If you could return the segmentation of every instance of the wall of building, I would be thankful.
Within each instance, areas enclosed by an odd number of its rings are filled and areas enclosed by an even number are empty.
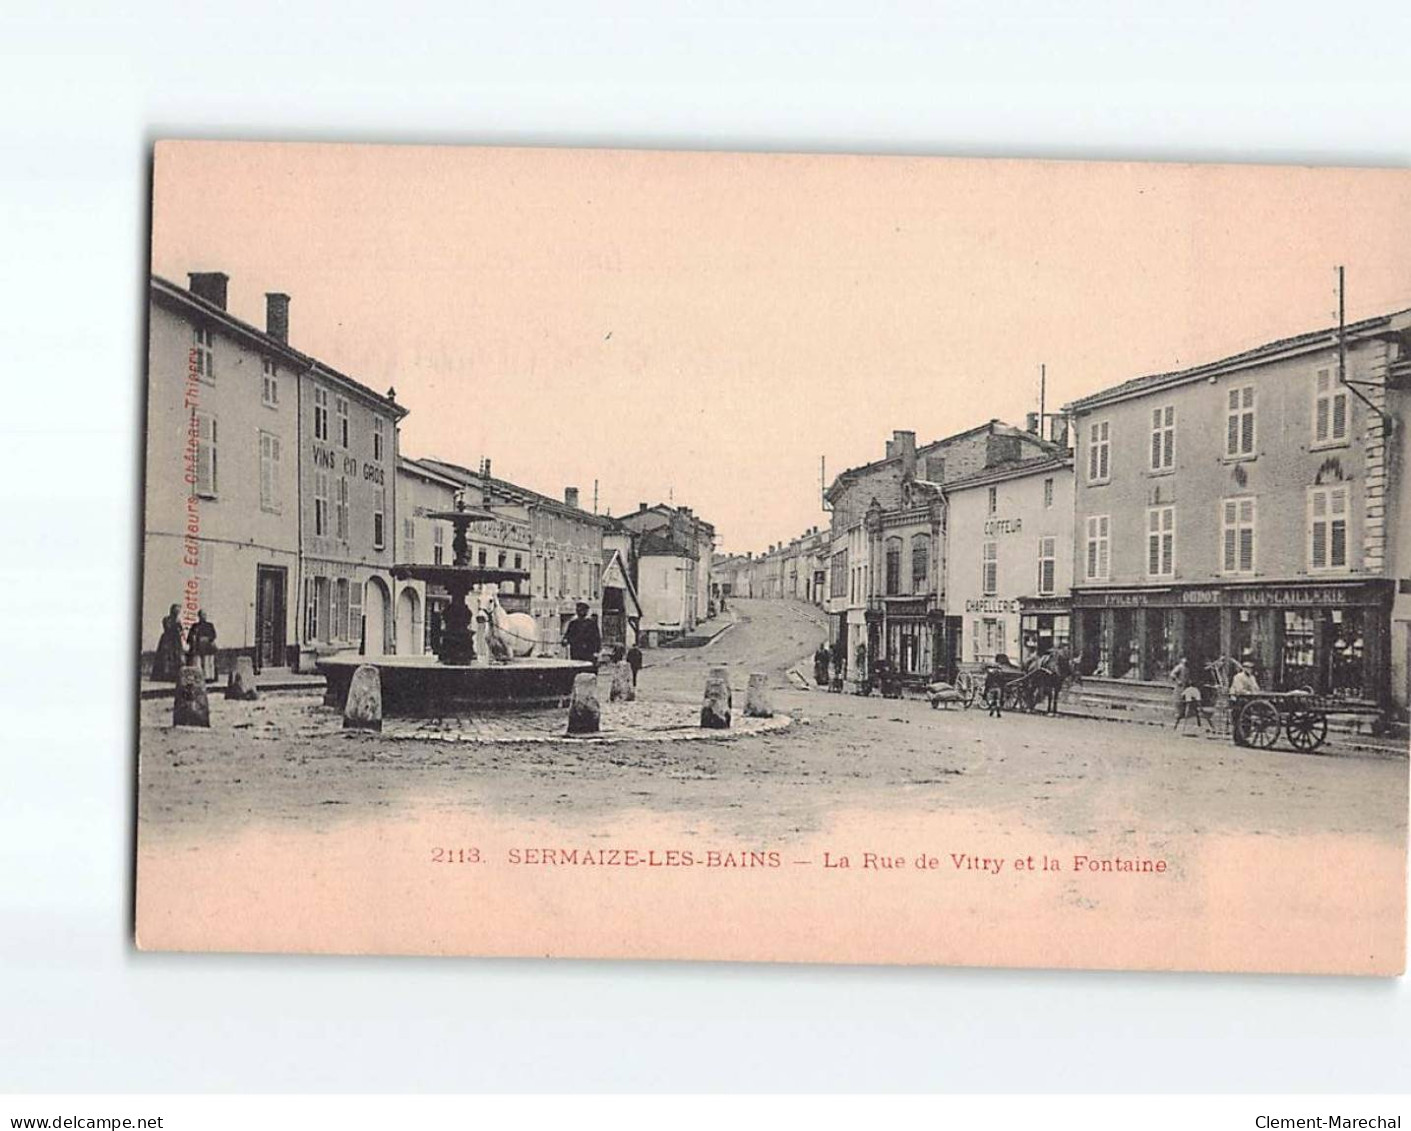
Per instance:
[[[396,652],[393,582],[388,571],[395,557],[397,428],[398,412],[391,403],[355,391],[320,371],[301,375],[299,425],[302,570],[300,585],[300,643],[311,652],[362,647],[367,654]]]
[[[673,554],[644,554],[638,558],[638,596],[642,606],[643,630],[651,633],[674,634],[689,630],[686,626],[688,607],[686,577],[691,565],[689,557]]]
[[[548,652],[563,651],[559,644],[563,632],[579,601],[589,604],[590,610],[600,616],[602,555],[604,521],[590,514],[533,502],[530,507],[533,554],[530,584],[532,599],[531,612]]]
[[[1081,412],[1077,417],[1075,584],[1141,585],[1156,581],[1197,582],[1237,578],[1289,580],[1382,572],[1384,536],[1368,539],[1366,447],[1374,417],[1354,396],[1346,395],[1349,424],[1345,440],[1318,444],[1313,435],[1315,382],[1319,370],[1336,372],[1336,350],[1281,360]],[[1318,571],[1311,566],[1308,535],[1310,488],[1343,485],[1349,489],[1348,562],[1344,569]],[[1255,500],[1255,548],[1253,570],[1238,574],[1222,568],[1221,500],[1247,497]],[[1226,456],[1226,410],[1230,390],[1247,386],[1255,389],[1255,444],[1251,457]],[[1147,564],[1148,509],[1173,505],[1176,522],[1173,570],[1167,575],[1152,575]],[[1087,517],[1110,515],[1110,567],[1107,579],[1089,577],[1084,560]],[[1150,458],[1153,410],[1174,408],[1175,455],[1172,469],[1152,470]],[[1107,479],[1094,480],[1088,470],[1092,426],[1106,423],[1110,429],[1110,464]],[[1385,345],[1368,341],[1349,350],[1349,374],[1364,373],[1383,364]]]
[[[1337,350],[1326,344],[1281,356],[1275,351],[1200,379],[1105,405],[1076,405],[1075,605],[1086,608],[1105,601],[1114,608],[1081,613],[1076,624],[1088,663],[1097,649],[1097,672],[1125,678],[1162,678],[1164,664],[1179,654],[1198,659],[1197,674],[1218,655],[1251,660],[1265,686],[1303,686],[1359,698],[1405,697],[1405,684],[1387,678],[1395,659],[1388,651],[1392,577],[1388,570],[1389,449],[1378,417],[1349,391],[1336,386]],[[1380,383],[1388,370],[1388,344],[1380,339],[1351,339],[1346,362],[1350,380]],[[1249,452],[1227,451],[1227,417],[1232,391],[1252,389],[1253,431]],[[1152,467],[1153,414],[1170,414],[1175,444],[1169,467]],[[1331,492],[1344,502],[1340,537],[1315,536],[1314,502],[1327,503]],[[1227,506],[1241,509],[1252,532],[1252,554],[1240,554],[1239,532],[1227,546],[1224,523]],[[1095,428],[1106,429],[1110,446],[1106,477],[1092,467]],[[1173,525],[1169,559],[1158,531],[1153,559],[1153,521]],[[1346,417],[1344,433],[1319,436],[1319,423]],[[1102,545],[1089,537],[1106,525],[1108,569],[1101,569]],[[1341,404],[1318,409],[1319,384]],[[1241,412],[1248,396],[1239,391]]]
[[[150,304],[142,630],[144,661],[148,666],[170,604],[179,604],[190,621],[201,607],[217,628],[219,649],[254,654],[257,637],[257,584],[262,566],[281,588],[284,608],[281,627],[286,648],[297,639],[298,518],[296,461],[297,387],[295,375],[277,367],[278,402],[264,404],[265,355],[251,342],[223,331],[214,323],[154,301]],[[196,431],[204,433],[214,421],[214,485],[202,475],[198,492],[192,409],[203,415]],[[196,322],[210,326],[210,377],[193,373]],[[203,451],[212,445],[208,432],[199,442]],[[265,446],[266,472],[262,479],[262,442]],[[277,444],[277,461],[267,444]]]
[[[1049,464],[1031,474],[948,488],[946,612],[962,619],[959,659],[967,663],[989,661],[1002,650],[1015,662],[1022,660],[1020,598],[1067,596],[1072,586],[1073,469]],[[1043,549],[1051,550],[1051,583],[1045,590],[1040,588],[1040,562]],[[993,555],[993,586],[986,586],[987,554]],[[994,492],[994,507],[991,511],[991,488]]]

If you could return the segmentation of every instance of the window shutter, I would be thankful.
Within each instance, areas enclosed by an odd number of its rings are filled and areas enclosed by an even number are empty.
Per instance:
[[[198,440],[197,463],[197,493],[206,496],[214,495],[216,491],[216,453],[215,448],[216,422],[209,414],[197,413]]]

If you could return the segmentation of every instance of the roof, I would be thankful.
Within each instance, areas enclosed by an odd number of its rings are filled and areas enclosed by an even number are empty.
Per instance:
[[[421,457],[417,462],[434,470],[462,484],[477,484],[486,492],[501,496],[508,500],[538,507],[575,520],[602,527],[611,527],[612,519],[573,507],[562,501],[510,482],[490,476],[483,476],[477,472],[435,457]]]
[[[664,537],[653,531],[640,535],[636,550],[638,558],[668,556],[690,558],[695,557],[690,551],[678,545],[668,537]]]
[[[916,456],[919,461],[943,447],[985,432],[989,432],[998,435],[1019,437],[1032,444],[1057,451],[1058,447],[1050,441],[1006,423],[997,418],[917,447]],[[856,478],[887,465],[901,462],[902,457],[898,454],[880,459],[839,472],[824,494],[831,501],[835,492],[847,480]]]
[[[410,457],[398,455],[397,471],[411,474],[430,482],[436,483],[453,488],[460,488],[463,484],[458,481],[436,471],[417,460]]]
[[[221,324],[227,332],[247,339],[260,351],[281,356],[292,364],[307,370],[309,374],[323,377],[381,410],[389,411],[398,422],[410,411],[386,395],[378,393],[366,385],[243,320],[236,317],[223,308],[153,273],[149,282],[151,295],[171,306],[183,307],[195,311],[203,318]]]
[[[964,489],[1073,467],[1073,458],[1070,452],[1062,455],[1047,454],[998,464],[949,482],[942,488],[947,492]]]
[[[609,572],[615,563],[625,584],[625,589],[633,604],[639,617],[642,613],[642,606],[629,571],[620,551],[616,549],[603,551],[603,567],[600,576],[605,588]]]
[[[1081,412],[1104,404],[1231,371],[1274,360],[1280,356],[1336,347],[1338,340],[1338,327],[1331,327],[1269,342],[1236,354],[1188,368],[1140,376],[1064,405],[1064,411]],[[1405,334],[1411,327],[1411,307],[1366,319],[1344,326],[1346,338],[1372,338],[1386,332]]]
[[[666,504],[658,503],[653,505],[640,507],[636,510],[616,517],[614,522],[627,528],[632,519],[647,515],[658,515],[668,522],[679,516],[694,525],[697,529],[707,531],[713,535],[715,530],[714,525],[687,508]]]

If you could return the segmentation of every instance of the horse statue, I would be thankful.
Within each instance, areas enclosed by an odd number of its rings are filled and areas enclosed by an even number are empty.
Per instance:
[[[478,624],[483,619],[487,659],[502,663],[531,656],[538,643],[537,626],[532,616],[521,612],[506,612],[498,600],[498,589],[488,584],[475,594],[476,611],[475,617]]]

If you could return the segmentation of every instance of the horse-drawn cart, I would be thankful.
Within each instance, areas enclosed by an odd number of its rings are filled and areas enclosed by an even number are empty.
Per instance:
[[[1231,732],[1236,745],[1265,749],[1272,747],[1282,734],[1290,746],[1296,750],[1309,753],[1317,751],[1327,740],[1329,714],[1376,714],[1376,708],[1301,690],[1280,692],[1266,691],[1230,695]]]

